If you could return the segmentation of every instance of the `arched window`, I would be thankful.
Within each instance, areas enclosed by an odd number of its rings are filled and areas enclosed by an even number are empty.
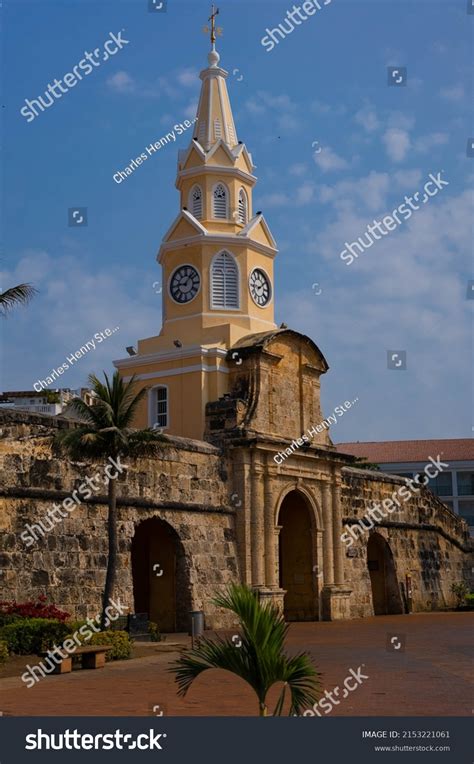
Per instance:
[[[169,426],[169,414],[168,407],[169,403],[168,396],[168,386],[161,385],[154,388],[150,391],[149,408],[149,413],[150,427],[155,429],[166,428]]]
[[[245,225],[248,221],[248,201],[246,192],[242,187],[239,192],[238,205],[238,221]]]
[[[214,218],[225,219],[228,217],[227,208],[227,191],[225,186],[220,182],[214,189],[213,194],[213,214]]]
[[[190,196],[190,202],[189,206],[194,217],[198,219],[202,219],[202,191],[200,187],[196,185],[192,188]]]
[[[239,270],[236,262],[233,256],[227,251],[223,251],[213,259],[211,267],[211,309],[238,309],[240,305],[239,294]]]

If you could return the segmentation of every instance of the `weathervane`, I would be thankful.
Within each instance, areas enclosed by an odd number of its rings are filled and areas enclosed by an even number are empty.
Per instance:
[[[216,27],[215,22],[216,18],[219,13],[219,9],[212,5],[212,11],[211,15],[208,20],[211,24],[211,26],[205,26],[202,30],[206,33],[210,33],[210,37],[213,48],[214,48],[216,40],[216,33],[218,36],[222,36],[223,31],[221,27]]]

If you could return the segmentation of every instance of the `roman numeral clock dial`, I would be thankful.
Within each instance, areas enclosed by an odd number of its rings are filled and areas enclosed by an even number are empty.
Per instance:
[[[269,279],[262,269],[256,268],[250,273],[249,284],[249,288],[253,301],[260,307],[264,307],[271,301],[271,284]]]
[[[173,273],[170,280],[170,294],[174,301],[180,304],[185,304],[191,301],[197,294],[200,287],[200,277],[198,272],[193,266],[185,265],[176,269]]]

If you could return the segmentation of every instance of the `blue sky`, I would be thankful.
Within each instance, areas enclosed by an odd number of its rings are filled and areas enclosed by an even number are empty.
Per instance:
[[[224,34],[218,43],[239,134],[253,155],[259,180],[254,193],[254,209],[262,209],[281,250],[276,261],[276,320],[311,336],[327,358],[331,370],[321,379],[324,414],[346,400],[360,399],[331,431],[334,441],[472,436],[472,332],[473,300],[466,299],[467,281],[474,278],[472,259],[474,158],[466,156],[467,139],[473,135],[472,38],[474,16],[466,13],[466,2],[345,2],[334,0],[300,25],[269,53],[260,43],[266,29],[283,21],[292,2],[227,0],[219,3]],[[26,280],[41,290],[29,307],[16,309],[3,324],[3,390],[29,388],[99,331],[121,327],[62,376],[62,386],[83,386],[90,371],[112,370],[112,362],[139,338],[158,334],[161,324],[161,297],[152,286],[161,276],[155,257],[162,237],[179,210],[175,183],[177,150],[188,145],[190,131],[149,159],[119,186],[111,177],[178,123],[195,115],[201,69],[205,67],[209,41],[201,31],[209,14],[209,2],[168,0],[167,13],[149,13],[146,0],[103,2],[3,2],[2,12],[6,37],[4,57],[4,237],[3,288]],[[440,171],[449,184],[401,226],[365,251],[350,267],[339,258],[345,242],[362,236],[373,219],[388,214]],[[120,31],[128,43],[30,123],[19,113],[26,99],[36,98],[84,57]],[[407,87],[387,87],[387,66],[408,67]],[[68,228],[68,207],[88,207],[88,227]],[[387,350],[406,350],[407,370],[387,370]]]

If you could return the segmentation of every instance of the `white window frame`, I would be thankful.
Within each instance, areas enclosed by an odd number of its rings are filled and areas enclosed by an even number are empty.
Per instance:
[[[149,427],[154,428],[154,424],[158,424],[157,420],[158,416],[157,408],[158,402],[158,389],[166,389],[166,425],[161,425],[156,429],[168,430],[170,426],[169,401],[169,389],[168,385],[159,383],[155,385],[149,390],[148,401],[148,415]]]
[[[211,261],[210,267],[209,278],[210,297],[209,302],[211,310],[237,311],[241,311],[241,277],[239,264],[234,254],[227,249],[224,248],[215,254]],[[224,304],[215,304],[213,296],[213,270],[215,262],[222,254],[226,254],[233,259],[232,260],[236,268],[237,280],[237,306],[228,306]]]
[[[229,220],[229,190],[227,185],[221,181],[219,181],[213,186],[212,193],[212,218],[215,220]],[[226,207],[225,212],[225,216],[216,216],[215,211],[215,192],[219,186],[222,186],[225,190],[226,195],[225,202]]]

